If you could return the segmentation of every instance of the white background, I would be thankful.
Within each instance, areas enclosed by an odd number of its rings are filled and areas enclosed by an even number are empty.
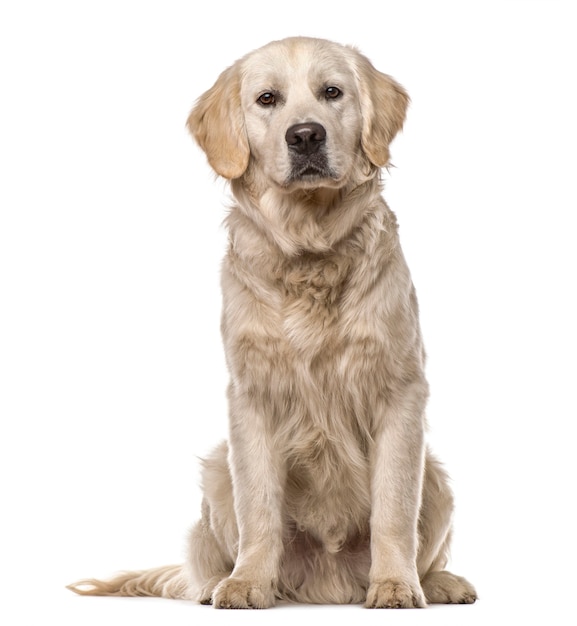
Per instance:
[[[267,0],[163,2],[134,1],[54,2],[3,2],[0,9],[0,481],[0,620],[6,624],[188,624],[309,621],[342,616],[367,622],[442,624],[520,623],[533,615],[570,624],[575,605],[575,434],[576,270],[575,231],[577,158],[576,19],[570,1],[400,2]],[[432,394],[429,411],[431,444],[452,475],[457,507],[451,569],[475,582],[481,598],[476,605],[382,614],[353,607],[287,607],[268,612],[222,612],[184,602],[143,599],[79,598],[63,588],[78,578],[182,561],[186,531],[199,512],[198,459],[226,435],[225,370],[219,334],[219,266],[226,240],[221,224],[228,199],[225,184],[215,179],[183,127],[192,102],[239,56],[273,39],[296,34],[318,36],[357,45],[379,69],[395,76],[411,93],[412,104],[404,131],[393,145],[394,168],[386,176],[385,196],[400,220],[402,241],[419,294]]]

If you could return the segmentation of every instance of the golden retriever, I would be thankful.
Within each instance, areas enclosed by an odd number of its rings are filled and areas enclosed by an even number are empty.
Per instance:
[[[223,310],[222,333],[229,371],[230,438],[203,462],[203,514],[191,533],[187,564],[125,574],[110,581],[85,580],[70,586],[77,593],[100,595],[150,595],[193,599],[220,608],[271,607],[277,599],[311,603],[363,603],[368,607],[424,607],[428,603],[474,603],[475,589],[464,579],[445,571],[451,531],[452,499],[445,472],[427,450],[424,440],[427,386],[415,291],[399,243],[396,218],[381,197],[380,169],[389,164],[389,145],[403,124],[409,99],[403,88],[353,48],[318,39],[297,37],[271,43],[239,60],[197,101],[187,125],[217,174],[229,180],[235,200],[226,221],[231,238],[222,271]]]

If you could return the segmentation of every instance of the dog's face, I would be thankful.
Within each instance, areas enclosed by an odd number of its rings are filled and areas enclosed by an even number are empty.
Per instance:
[[[271,44],[247,57],[242,68],[241,101],[247,138],[252,156],[262,169],[268,179],[283,188],[301,187],[340,186],[351,170],[355,156],[360,152],[362,121],[359,93],[352,67],[346,62],[343,49],[337,46],[322,44],[303,45],[301,40]]]
[[[288,192],[295,189],[344,186],[363,159],[378,167],[386,165],[389,159],[388,146],[404,121],[408,97],[402,88],[391,78],[375,70],[368,60],[352,48],[319,39],[291,38],[271,43],[251,53],[221,74],[214,86],[199,99],[188,120],[190,130],[207,155],[210,163],[217,173],[230,179],[242,177],[250,165],[256,167],[271,184]]]

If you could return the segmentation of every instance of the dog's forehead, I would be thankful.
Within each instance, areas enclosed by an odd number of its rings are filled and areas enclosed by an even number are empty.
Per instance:
[[[289,85],[301,85],[307,83],[312,86],[332,81],[343,82],[353,81],[354,75],[351,59],[352,51],[340,45],[318,40],[296,38],[272,43],[249,54],[243,61],[242,69],[243,85],[248,89],[258,88],[282,89]]]

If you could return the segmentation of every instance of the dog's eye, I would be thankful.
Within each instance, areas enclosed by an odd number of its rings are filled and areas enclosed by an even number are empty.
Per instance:
[[[336,87],[332,86],[328,86],[325,91],[325,95],[327,99],[335,99],[342,95],[342,93],[340,89]]]
[[[273,93],[269,92],[265,92],[259,97],[257,101],[262,105],[267,106],[274,105],[276,102],[275,96]]]

